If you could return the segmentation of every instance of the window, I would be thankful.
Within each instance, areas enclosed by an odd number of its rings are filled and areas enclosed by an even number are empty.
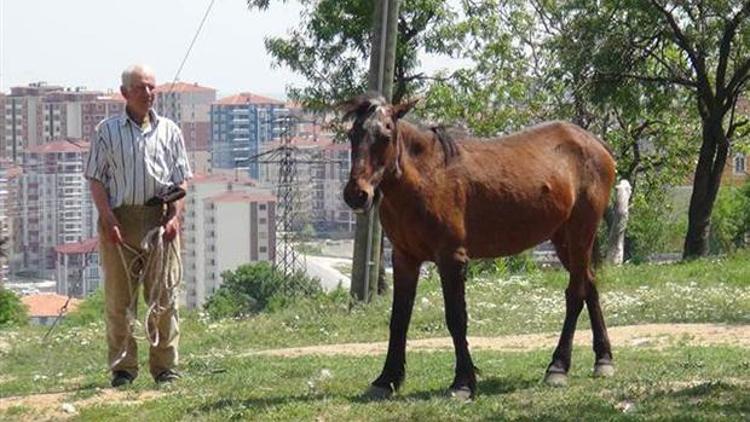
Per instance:
[[[267,248],[265,246],[261,246],[259,249],[260,254],[261,253],[265,253],[267,252]]]
[[[734,160],[734,173],[737,174],[745,174],[746,172],[746,158],[744,154],[740,153],[739,153],[735,155]]]
[[[266,204],[259,204],[259,210],[266,210]]]

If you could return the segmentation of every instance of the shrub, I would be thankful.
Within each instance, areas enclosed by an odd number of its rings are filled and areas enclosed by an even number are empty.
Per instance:
[[[683,216],[676,213],[672,202],[666,192],[654,193],[647,197],[638,191],[632,198],[629,218],[626,233],[625,252],[627,260],[633,263],[641,263],[647,260],[649,256],[655,253],[676,251],[681,247],[680,243],[686,231],[686,221]]]
[[[77,309],[66,315],[62,322],[66,325],[85,325],[94,322],[104,320],[104,311],[105,303],[103,289],[101,285],[97,290],[88,295],[79,305]]]
[[[26,325],[28,322],[28,313],[26,307],[15,293],[0,286],[0,327],[7,326],[15,326]]]
[[[471,278],[482,275],[488,275],[500,277],[517,274],[528,274],[538,271],[538,264],[534,261],[532,253],[527,251],[519,254],[507,257],[503,257],[492,259],[479,259],[470,261],[467,273],[467,278]]]
[[[730,187],[720,189],[712,212],[709,241],[709,251],[713,254],[731,253],[738,248],[745,246],[745,235],[750,229],[750,183],[747,183],[740,188]]]
[[[240,317],[268,310],[272,311],[286,306],[299,297],[312,296],[322,293],[319,281],[299,272],[287,277],[266,262],[255,264],[249,264],[238,267],[235,271],[222,272],[223,284],[207,301],[204,308],[212,318]]]

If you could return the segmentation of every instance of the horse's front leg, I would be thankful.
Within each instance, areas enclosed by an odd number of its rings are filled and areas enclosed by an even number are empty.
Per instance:
[[[390,324],[390,333],[388,351],[384,367],[380,375],[372,384],[366,395],[372,398],[387,398],[400,388],[405,375],[405,352],[407,332],[412,312],[421,262],[395,249],[393,255],[394,278],[392,310]]]
[[[454,344],[456,359],[455,376],[450,388],[451,395],[462,400],[467,400],[474,397],[476,390],[476,380],[475,369],[468,349],[467,334],[467,317],[465,297],[465,284],[468,259],[466,252],[461,248],[450,256],[438,263],[445,306],[445,312],[446,322]]]

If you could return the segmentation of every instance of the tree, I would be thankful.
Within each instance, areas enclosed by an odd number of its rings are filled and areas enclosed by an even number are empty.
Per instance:
[[[367,91],[367,74],[369,69],[370,41],[373,17],[373,2],[369,0],[301,0],[304,9],[299,27],[291,29],[287,37],[270,37],[265,40],[266,48],[278,66],[285,66],[306,78],[308,84],[303,87],[289,87],[289,97],[313,111],[327,111],[334,105]],[[454,13],[446,2],[439,0],[404,0],[399,19],[394,81],[393,101],[397,102],[413,94],[429,80],[430,76],[418,71],[420,51],[437,52],[446,48],[443,38],[442,23],[451,21]],[[247,0],[248,7],[263,9],[269,7],[270,0]]]
[[[279,308],[298,298],[317,295],[322,292],[319,280],[308,277],[304,272],[296,272],[288,277],[265,262],[241,265],[234,271],[226,271],[222,273],[223,283],[216,293],[209,298],[204,307],[212,317],[217,318],[247,316],[271,308]]]
[[[586,51],[587,61],[599,86],[603,88],[636,82],[649,89],[658,86],[688,93],[700,123],[696,137],[700,142],[688,215],[688,228],[684,244],[683,256],[687,259],[707,254],[711,214],[731,144],[737,142],[747,134],[741,130],[748,121],[738,118],[737,103],[745,91],[750,72],[750,25],[747,18],[750,13],[750,2],[719,0],[708,2],[693,0],[680,1],[642,0],[627,2],[613,0],[599,2],[577,1],[558,7],[554,1],[539,1],[542,7],[560,11],[554,20],[567,19],[574,30],[571,35],[573,39],[589,41],[578,46]]]

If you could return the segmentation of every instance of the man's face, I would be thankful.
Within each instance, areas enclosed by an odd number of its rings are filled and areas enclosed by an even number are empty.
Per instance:
[[[153,105],[155,97],[154,91],[155,87],[155,79],[154,75],[142,72],[136,72],[133,76],[129,87],[121,87],[121,93],[126,99],[128,108],[136,113],[145,115]]]

